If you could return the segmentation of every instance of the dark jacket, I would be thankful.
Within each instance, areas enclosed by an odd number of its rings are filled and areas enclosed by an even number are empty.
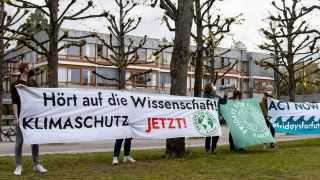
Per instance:
[[[204,98],[208,98],[213,99],[217,98],[218,100],[218,111],[220,115],[220,104],[226,104],[228,99],[228,96],[226,95],[225,94],[223,98],[218,95],[214,93],[206,93],[206,91],[203,95]]]
[[[266,121],[268,118],[268,98],[273,98],[273,96],[271,96],[266,93],[265,93],[263,98],[262,99],[261,103],[260,104],[261,109],[265,119]]]
[[[20,84],[27,85],[25,86],[32,87],[38,87],[36,81],[33,79],[29,79],[28,82],[24,81],[20,79],[17,80],[13,82],[12,82],[11,86],[10,90],[11,88],[11,94],[12,104],[17,104],[18,106],[18,115],[20,115],[20,111],[21,107],[20,97],[16,88],[15,85]]]

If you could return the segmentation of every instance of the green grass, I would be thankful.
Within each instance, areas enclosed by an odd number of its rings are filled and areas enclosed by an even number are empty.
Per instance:
[[[125,164],[121,162],[118,166],[111,166],[112,157],[112,153],[93,153],[75,154],[45,155],[41,156],[43,165],[47,168],[49,172],[43,175],[32,172],[32,162],[30,157],[24,157],[24,174],[20,179],[119,179],[221,179],[320,179],[320,139],[303,140],[286,142],[280,142],[276,149],[267,149],[263,150],[261,146],[247,148],[247,152],[236,153],[228,151],[228,146],[222,146],[218,148],[218,155],[205,156],[203,148],[189,148],[186,158],[176,159],[168,158],[164,157],[163,150],[132,151],[132,156],[138,161],[134,164]],[[14,161],[13,157],[0,157],[0,179],[18,179],[12,175],[13,171]]]

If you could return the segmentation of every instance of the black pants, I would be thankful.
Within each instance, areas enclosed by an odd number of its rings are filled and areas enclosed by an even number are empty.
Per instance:
[[[212,147],[211,151],[212,150],[216,149],[218,140],[219,140],[219,136],[214,136],[210,137],[206,137],[205,140],[205,150],[208,151],[210,150],[210,142],[211,144],[211,149]]]
[[[266,122],[266,123],[268,127],[269,128],[271,133],[274,138],[275,136],[275,130],[272,125],[267,119]]]
[[[230,150],[233,151],[235,150],[235,147],[234,142],[230,131],[229,134],[229,138]]]

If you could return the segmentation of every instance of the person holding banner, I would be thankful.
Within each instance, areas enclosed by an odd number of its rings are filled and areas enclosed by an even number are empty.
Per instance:
[[[114,155],[112,163],[112,165],[118,165],[118,160],[120,153],[122,145],[123,140],[125,141],[124,146],[124,157],[123,162],[128,162],[133,163],[137,161],[130,156],[131,144],[132,138],[128,138],[126,139],[117,139],[114,146]],[[132,91],[133,89],[133,85],[131,81],[127,81],[125,85],[125,89],[128,91]]]
[[[238,148],[240,149],[235,148],[234,139],[232,137],[231,130],[229,133],[229,138],[230,150],[232,151],[241,152],[246,151],[242,148]],[[242,98],[242,91],[239,89],[235,89],[233,93],[233,96],[229,99],[234,100],[241,100]]]
[[[275,136],[275,130],[269,120],[268,113],[268,98],[274,98],[273,95],[273,87],[272,85],[268,85],[267,87],[266,85],[266,91],[263,98],[262,97],[261,105],[260,103],[262,111],[267,125],[270,130],[273,137]],[[270,146],[270,148],[275,148],[275,143],[271,143]],[[263,146],[264,150],[266,148],[266,144],[264,144]]]
[[[16,125],[16,129],[17,133],[16,134],[15,155],[15,160],[16,168],[14,172],[14,175],[20,176],[21,175],[23,170],[22,167],[22,153],[23,137],[19,124],[19,118],[21,107],[20,97],[18,93],[16,88],[21,88],[29,86],[32,87],[37,87],[35,80],[31,79],[30,77],[34,75],[34,71],[31,63],[29,62],[21,62],[19,65],[19,70],[21,74],[18,80],[14,81],[11,85],[11,95],[13,107],[14,121]],[[32,146],[31,144],[32,152],[32,157],[34,165],[33,171],[39,171],[37,172],[44,173],[48,171],[40,164],[39,155],[39,147],[37,144],[33,144]]]
[[[221,104],[225,104],[227,103],[228,95],[228,91],[226,90],[223,98],[216,94],[216,92],[217,88],[212,84],[214,83],[209,83],[205,85],[203,97],[206,98],[218,99],[218,113],[219,111],[219,105]],[[218,139],[219,141],[219,136],[213,136],[211,137],[206,137],[205,140],[205,148],[206,154],[217,154],[217,150],[216,150]]]

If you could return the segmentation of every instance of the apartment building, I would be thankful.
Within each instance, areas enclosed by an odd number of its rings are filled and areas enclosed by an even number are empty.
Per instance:
[[[58,79],[60,87],[89,87],[116,88],[118,82],[104,79],[98,76],[94,75],[93,71],[103,76],[110,78],[117,78],[117,71],[116,67],[102,65],[107,65],[106,61],[100,58],[97,54],[101,54],[105,57],[111,58],[112,52],[96,38],[86,38],[86,45],[80,47],[74,46],[66,48],[59,52],[59,60]],[[232,68],[226,75],[217,81],[216,86],[220,86],[233,83],[238,87],[242,89],[245,93],[258,94],[262,92],[264,87],[269,84],[273,84],[273,70],[267,70],[255,64],[256,60],[269,57],[269,54],[264,54],[252,52],[248,52],[244,47],[234,49],[212,60],[215,68],[221,68],[219,71],[219,76],[228,70],[222,67],[239,59],[239,63]],[[170,70],[170,63],[172,56],[172,48],[168,48],[156,57],[151,54],[157,50],[162,42],[158,39],[148,38],[144,46],[138,50],[135,56],[139,57],[139,65],[133,65],[128,67],[126,76],[129,77],[133,74],[143,72],[152,69],[151,73],[142,75],[135,78],[134,86],[138,89],[151,89],[161,91],[169,91],[171,83]],[[7,94],[10,92],[10,83],[18,77],[17,62],[22,61],[29,61],[42,70],[35,77],[39,85],[45,87],[48,83],[47,77],[46,60],[44,57],[26,48],[23,48],[17,51],[12,51],[6,58],[4,66],[5,68],[5,81],[3,86]],[[194,81],[194,67],[189,63],[187,82],[187,89],[190,95],[192,94]],[[80,36],[88,34],[90,32],[67,29],[63,29],[60,34],[67,30],[71,36]],[[132,39],[135,43],[133,46],[137,46],[142,37],[132,36],[127,36],[126,40]],[[36,38],[44,41],[47,39],[47,35],[43,33],[39,33]],[[111,37],[107,34],[97,34],[108,43]],[[70,40],[66,40],[59,43],[59,47],[62,47]],[[218,54],[227,50],[226,49],[220,48],[215,51]],[[117,47],[120,44],[113,38],[113,46]],[[85,57],[87,56],[92,61],[96,62],[97,64],[90,63]],[[210,81],[206,77],[203,81],[203,85]],[[196,49],[193,45],[190,49]]]

